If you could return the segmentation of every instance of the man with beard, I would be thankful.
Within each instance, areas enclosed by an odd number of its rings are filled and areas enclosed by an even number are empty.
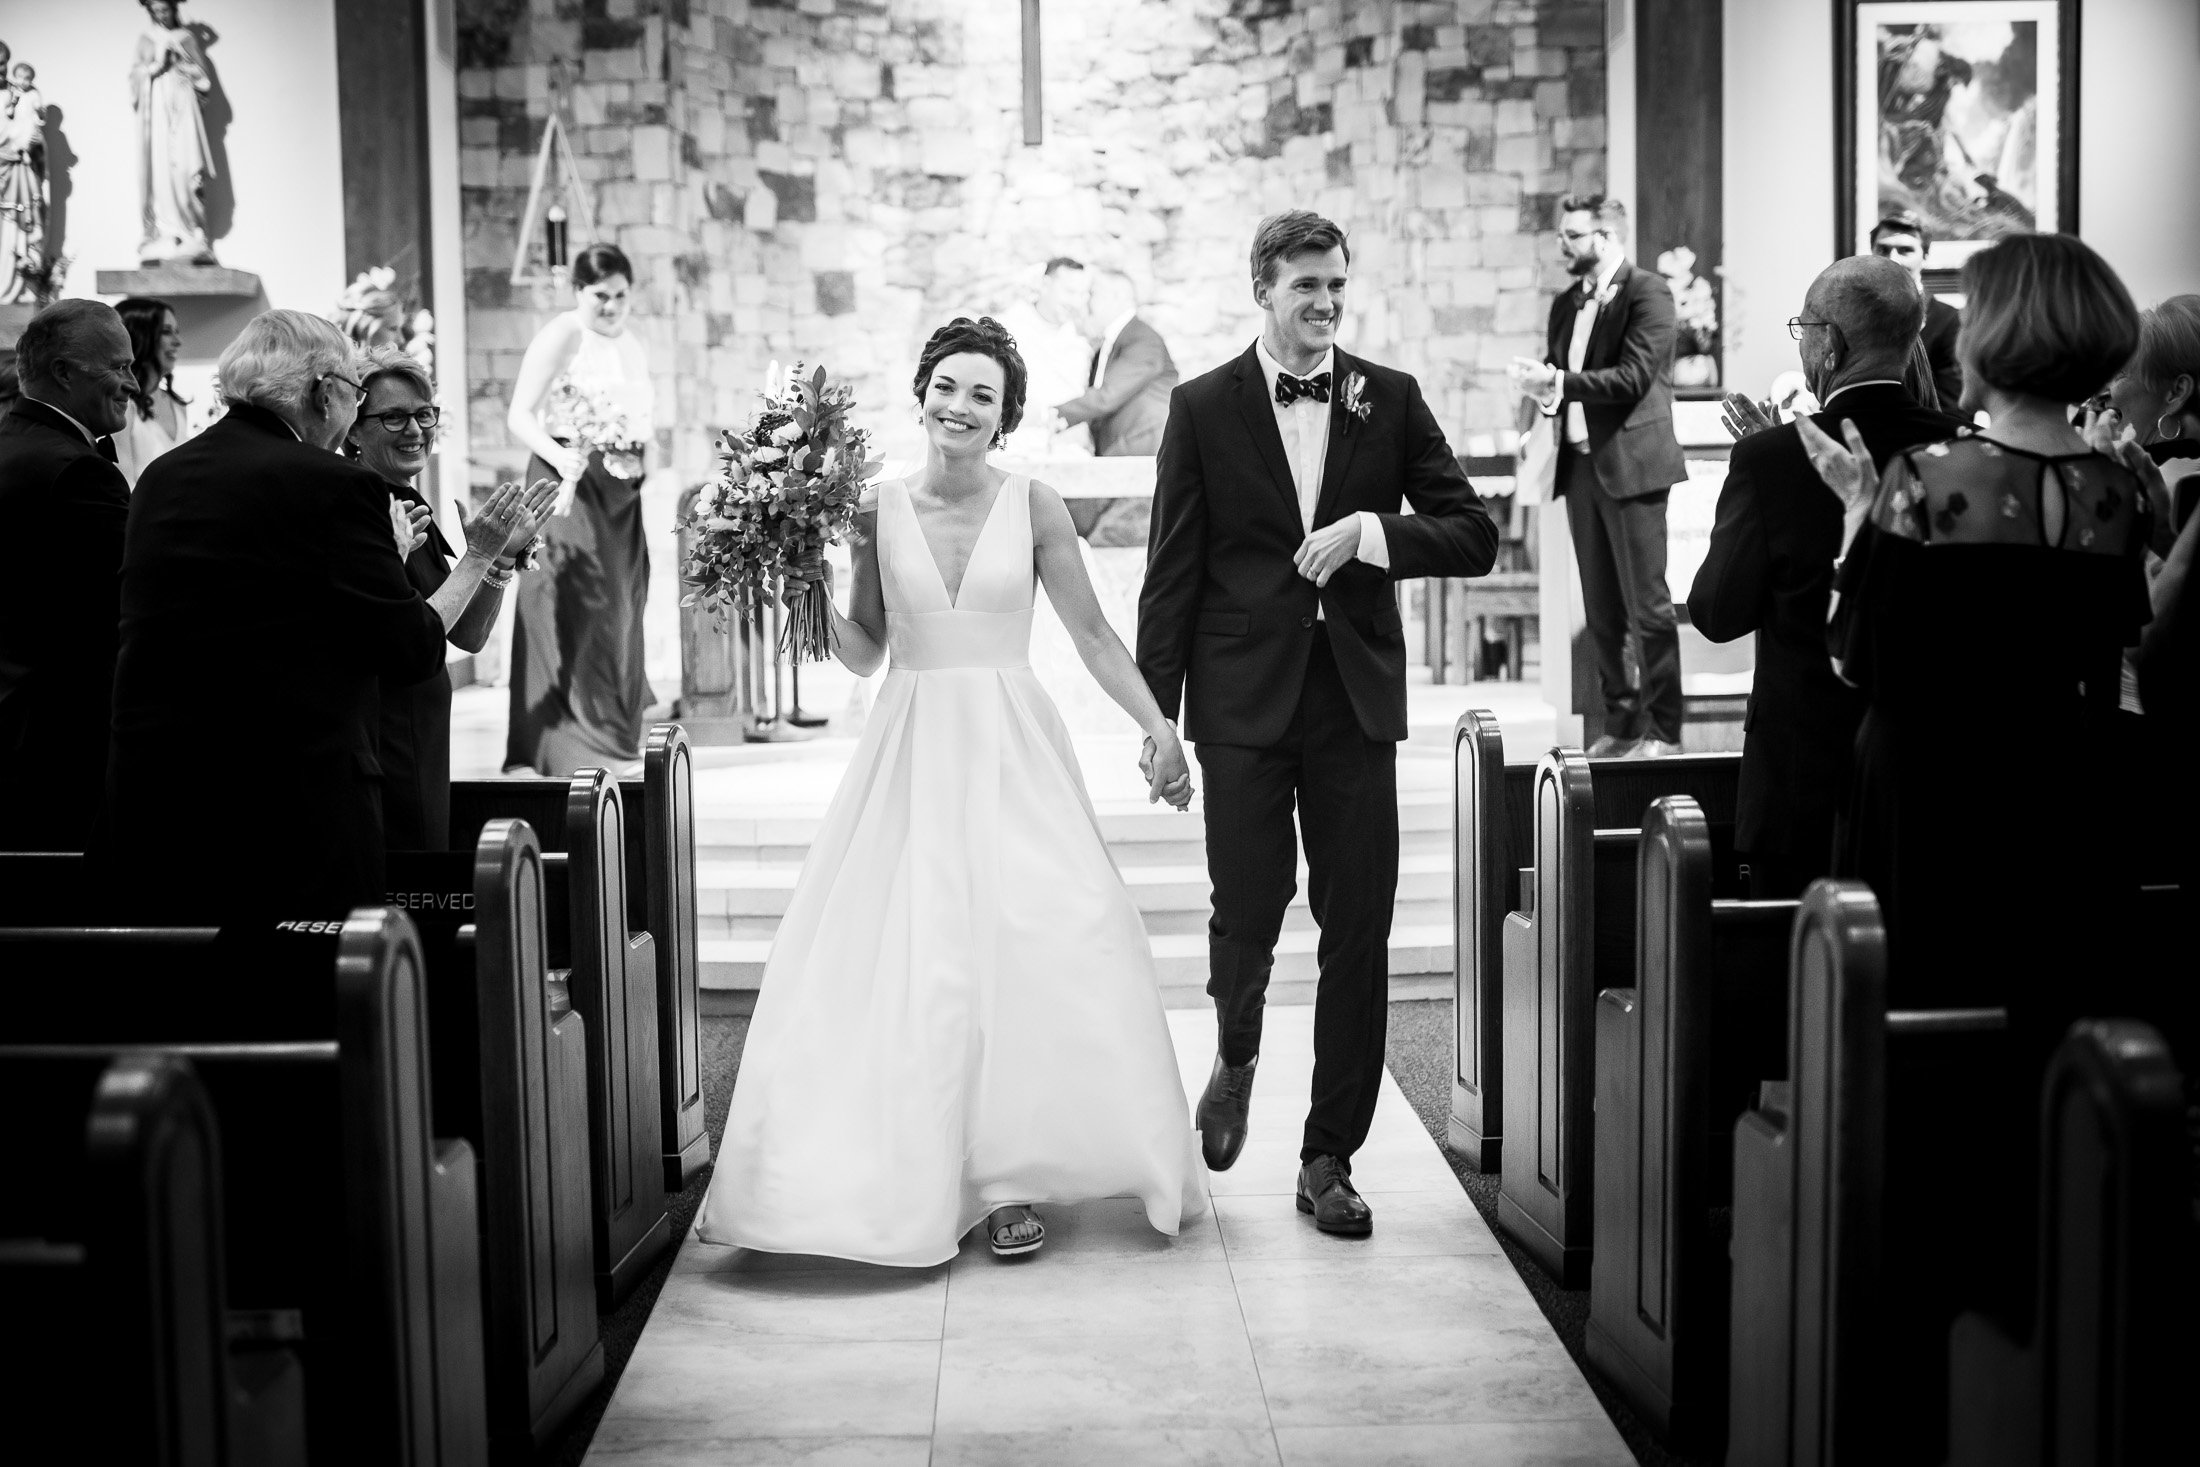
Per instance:
[[[1626,210],[1619,201],[1592,194],[1560,201],[1560,252],[1577,285],[1553,301],[1543,362],[1516,358],[1511,372],[1521,393],[1559,421],[1561,443],[1553,495],[1566,498],[1589,632],[1595,647],[1606,724],[1588,751],[1593,758],[1680,753],[1682,704],[1677,623],[1666,580],[1668,494],[1687,473],[1674,429],[1672,374],[1677,326],[1672,290],[1655,272],[1633,268],[1625,257]],[[1630,635],[1636,640],[1639,681],[1630,682],[1625,656]]]

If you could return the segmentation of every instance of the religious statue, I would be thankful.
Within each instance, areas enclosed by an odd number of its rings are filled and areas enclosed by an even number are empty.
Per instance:
[[[14,62],[9,47],[0,44],[0,129],[0,303],[43,304],[50,294],[52,267],[45,250],[48,203],[46,190],[43,97],[35,85],[35,70],[28,62]]]
[[[180,260],[198,264],[216,264],[209,238],[205,187],[216,175],[201,99],[214,87],[199,35],[179,19],[179,0],[141,0],[150,20],[138,39],[130,75],[133,106],[137,113],[140,138],[138,153],[141,208],[144,236],[138,252],[141,264]]]

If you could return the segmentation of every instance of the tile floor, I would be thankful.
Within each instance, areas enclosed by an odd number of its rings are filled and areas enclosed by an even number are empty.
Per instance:
[[[1632,1457],[1389,1075],[1354,1176],[1377,1214],[1374,1237],[1358,1242],[1321,1236],[1292,1205],[1298,1130],[1311,1071],[1311,1009],[1272,1007],[1246,1150],[1233,1170],[1210,1177],[1213,1209],[1174,1240],[1154,1233],[1128,1199],[1046,1209],[1048,1245],[1029,1261],[999,1262],[973,1238],[955,1261],[930,1270],[888,1270],[821,1258],[764,1255],[687,1240],[594,1439],[587,1461],[602,1464],[1109,1464],[1481,1463],[1568,1467],[1632,1463]],[[1212,1020],[1183,1011],[1169,1015],[1188,1094],[1196,1094],[1212,1061]]]

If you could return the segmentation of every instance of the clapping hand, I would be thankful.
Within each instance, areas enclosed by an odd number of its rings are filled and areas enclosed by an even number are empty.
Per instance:
[[[1514,357],[1508,369],[1508,374],[1516,389],[1525,397],[1539,401],[1549,398],[1559,379],[1559,370],[1550,364],[1523,357]]]
[[[431,511],[426,504],[407,500],[393,494],[390,498],[390,517],[394,542],[400,559],[405,559],[427,539],[427,526],[431,518]]]
[[[1778,413],[1769,399],[1757,403],[1743,393],[1729,393],[1722,400],[1721,421],[1727,432],[1737,441],[1777,426],[1779,422]]]
[[[1877,495],[1878,477],[1874,462],[1853,419],[1842,420],[1846,449],[1804,415],[1795,419],[1808,458],[1825,484],[1842,503],[1846,514],[1860,515]]]
[[[1171,731],[1165,734],[1165,747],[1159,746],[1150,734],[1144,741],[1138,767],[1149,783],[1149,803],[1165,801],[1181,812],[1188,809],[1192,791],[1189,768],[1180,739]]]
[[[467,551],[493,563],[511,556],[528,545],[549,513],[556,494],[556,486],[546,477],[523,489],[518,482],[501,483],[471,519],[463,519]]]

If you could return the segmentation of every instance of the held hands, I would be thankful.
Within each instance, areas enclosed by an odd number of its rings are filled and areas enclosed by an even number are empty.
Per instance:
[[[1797,417],[1796,422],[1808,458],[1826,485],[1842,503],[1847,516],[1860,516],[1877,495],[1878,479],[1875,464],[1853,420],[1842,420],[1846,449],[1807,417]]]
[[[1164,730],[1162,746],[1158,746],[1155,738],[1149,734],[1144,741],[1139,764],[1140,772],[1149,780],[1149,803],[1165,801],[1180,812],[1187,810],[1193,789],[1183,746],[1173,730]]]
[[[405,559],[427,539],[427,526],[431,516],[428,506],[390,495],[390,515],[393,537],[400,560]]]
[[[1357,556],[1361,540],[1360,523],[1356,513],[1317,529],[1307,536],[1293,558],[1299,574],[1321,587],[1341,568]]]

